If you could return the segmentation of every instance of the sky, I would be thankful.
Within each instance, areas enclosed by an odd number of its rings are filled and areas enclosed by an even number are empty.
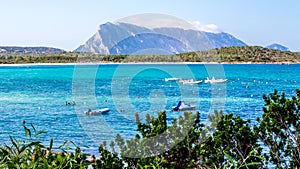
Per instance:
[[[43,46],[54,47],[70,51],[74,50],[80,45],[85,43],[98,29],[100,24],[108,22],[113,22],[121,18],[144,13],[156,13],[170,15],[189,22],[197,24],[203,29],[207,29],[213,31],[221,31],[229,33],[249,45],[267,46],[273,43],[278,43],[288,47],[292,51],[300,51],[300,35],[299,31],[300,27],[300,1],[296,0],[278,1],[280,0],[250,0],[246,1],[238,0],[137,0],[45,0],[0,0],[0,46]]]

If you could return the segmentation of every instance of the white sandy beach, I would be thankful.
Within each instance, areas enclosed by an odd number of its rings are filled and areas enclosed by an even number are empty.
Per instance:
[[[114,62],[89,62],[85,63],[35,63],[17,64],[0,64],[0,67],[19,67],[42,66],[51,66],[51,65],[55,66],[78,65],[110,65],[123,64],[128,65],[137,64],[135,65],[144,64],[186,64],[287,64],[285,65],[294,64],[300,64],[299,62],[295,63],[296,62],[267,62],[263,63],[257,62],[224,62],[220,63],[216,62],[122,62],[118,63]]]

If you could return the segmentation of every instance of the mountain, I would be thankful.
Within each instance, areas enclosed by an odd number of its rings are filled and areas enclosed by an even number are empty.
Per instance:
[[[204,33],[207,37],[213,44],[215,47],[216,48],[226,47],[235,46],[247,46],[244,42],[227,33],[223,32],[219,33],[215,33],[205,32]]]
[[[0,55],[9,55],[7,54],[14,55],[31,55],[46,54],[59,53],[64,52],[64,50],[56,48],[48,47],[16,47],[0,46]]]
[[[227,33],[213,33],[198,31],[200,30],[185,29],[173,27],[149,28],[126,23],[111,23],[100,24],[99,30],[84,44],[75,49],[75,52],[91,52],[105,54],[164,54],[183,53],[193,51],[232,46],[247,46],[244,42]]]
[[[145,33],[143,34],[138,34],[134,36],[131,36],[117,43],[117,44],[110,48],[109,53],[112,54],[134,54],[132,53],[139,54],[159,54],[180,53],[184,53],[189,51],[188,46],[187,46],[180,41],[174,38],[154,33]]]
[[[286,47],[282,45],[274,43],[275,44],[272,44],[268,46],[266,46],[266,48],[278,50],[284,51],[288,51],[290,50]]]

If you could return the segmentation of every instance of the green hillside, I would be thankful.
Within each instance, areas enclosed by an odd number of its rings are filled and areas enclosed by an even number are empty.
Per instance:
[[[223,47],[219,49],[217,49],[206,51],[201,51],[182,54],[177,55],[183,60],[187,62],[243,62],[253,62],[257,63],[272,62],[283,62],[296,63],[300,61],[300,53],[292,52],[288,51],[284,52],[279,50],[274,50],[257,46],[243,46],[239,47]]]
[[[240,62],[238,61],[253,62],[299,62],[300,60],[300,53],[298,53],[287,51],[286,52],[278,50],[274,50],[257,46],[248,46],[246,47],[234,47],[222,48],[218,50],[218,54],[224,63],[225,62],[230,62],[235,61]]]
[[[271,63],[296,63],[300,62],[300,53],[287,51],[274,50],[257,46],[244,46],[242,47],[224,47],[219,49],[215,49],[204,51],[199,51],[180,54],[172,55],[104,55],[89,53],[63,52],[53,54],[33,55],[0,55],[0,64],[11,64],[34,63],[71,63],[104,62],[123,63],[142,62],[208,62],[231,63],[241,62],[264,63],[266,62]]]

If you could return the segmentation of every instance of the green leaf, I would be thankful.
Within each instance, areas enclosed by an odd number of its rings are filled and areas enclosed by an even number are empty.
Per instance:
[[[18,152],[19,154],[19,148],[18,144],[17,144],[15,139],[11,136],[8,137],[10,138],[11,142],[15,148]]]
[[[50,150],[52,150],[53,142],[53,137],[50,141],[49,151]]]
[[[250,162],[252,163],[248,163],[241,166],[242,167],[250,166],[255,165],[260,165],[262,163],[258,162]]]
[[[33,124],[32,123],[30,124],[34,131],[35,134],[36,132],[36,130]]]
[[[24,124],[23,128],[24,126],[25,135],[27,138],[29,134],[30,138],[31,138],[31,133],[30,129],[28,129]]]

